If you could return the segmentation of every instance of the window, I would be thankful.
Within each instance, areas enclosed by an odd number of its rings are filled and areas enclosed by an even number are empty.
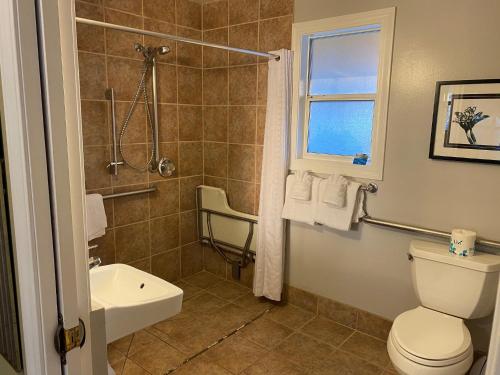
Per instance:
[[[293,35],[293,43],[295,55],[294,74],[292,153],[291,169],[306,169],[321,173],[340,173],[356,177],[382,179],[391,56],[395,8],[294,24]],[[368,157],[366,164],[354,164],[354,158],[363,154]]]

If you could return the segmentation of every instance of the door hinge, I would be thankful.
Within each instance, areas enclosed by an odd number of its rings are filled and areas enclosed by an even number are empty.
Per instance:
[[[58,320],[58,325],[55,336],[55,345],[56,349],[60,356],[62,364],[66,364],[66,354],[70,351],[78,347],[82,347],[85,343],[86,331],[85,325],[83,321],[79,318],[79,325],[65,330],[63,323],[63,319],[60,314]]]

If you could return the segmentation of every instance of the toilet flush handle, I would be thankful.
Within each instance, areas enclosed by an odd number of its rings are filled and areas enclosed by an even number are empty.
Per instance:
[[[409,253],[407,253],[408,259],[410,262],[414,260],[413,256]]]

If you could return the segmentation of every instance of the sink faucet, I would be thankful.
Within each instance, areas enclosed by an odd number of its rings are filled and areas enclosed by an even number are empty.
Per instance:
[[[89,260],[89,269],[92,269],[97,267],[101,265],[102,262],[101,261],[100,257],[90,257]]]

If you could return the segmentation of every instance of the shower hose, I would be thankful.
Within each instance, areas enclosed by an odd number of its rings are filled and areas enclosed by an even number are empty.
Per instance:
[[[149,106],[146,83],[149,66],[153,63],[145,59],[141,74],[141,77],[135,94],[129,109],[128,110],[121,129],[119,139],[119,151],[123,161],[126,165],[136,170],[144,172],[151,168],[156,150],[155,149],[155,142],[151,142],[152,145],[151,152],[149,159],[145,166],[139,166],[132,163],[126,159],[124,151],[123,142],[128,127],[141,93],[143,95],[146,114],[149,127],[150,128],[152,137],[154,137],[154,132],[153,123]]]

